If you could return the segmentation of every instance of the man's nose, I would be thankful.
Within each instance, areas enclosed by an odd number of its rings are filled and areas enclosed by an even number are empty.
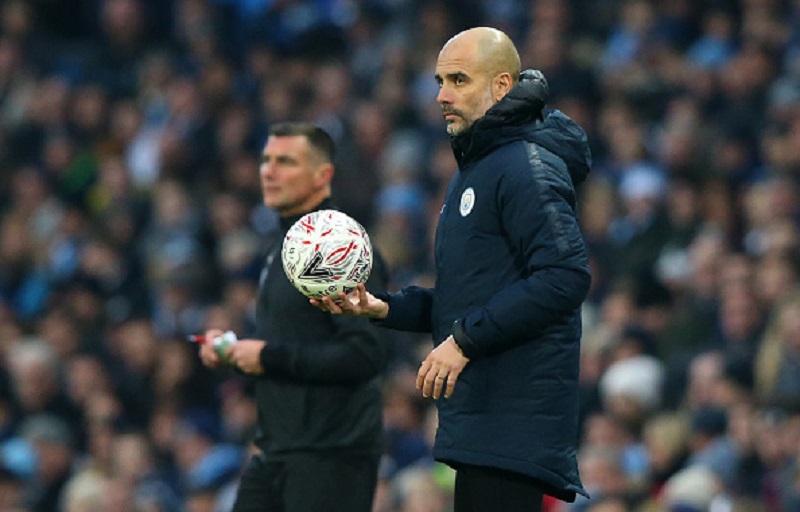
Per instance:
[[[259,169],[260,174],[263,178],[272,174],[274,170],[274,165],[268,162],[265,162],[260,164]]]
[[[437,97],[437,102],[442,105],[447,104],[452,104],[452,96],[450,88],[445,85],[443,85],[439,90]]]

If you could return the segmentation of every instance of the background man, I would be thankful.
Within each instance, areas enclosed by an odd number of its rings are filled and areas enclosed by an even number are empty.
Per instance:
[[[272,126],[262,154],[260,173],[264,204],[280,213],[282,233],[268,249],[261,277],[257,306],[256,339],[242,339],[229,349],[227,355],[235,366],[247,374],[257,376],[256,393],[260,430],[255,441],[261,452],[253,456],[242,478],[234,511],[307,512],[368,512],[371,508],[380,453],[381,419],[380,391],[377,378],[386,365],[388,352],[375,327],[362,319],[337,318],[318,311],[290,284],[281,267],[280,250],[283,235],[302,215],[315,210],[332,208],[330,183],[334,173],[334,143],[328,134],[319,128],[306,123],[285,123]],[[205,333],[206,341],[201,349],[201,359],[206,366],[217,368],[222,362],[213,349],[212,340],[223,330],[211,329]],[[376,252],[369,282],[371,286],[386,286],[386,270]]]

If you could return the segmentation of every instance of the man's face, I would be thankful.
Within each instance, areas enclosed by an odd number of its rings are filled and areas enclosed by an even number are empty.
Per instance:
[[[305,213],[322,201],[327,195],[326,189],[328,182],[322,175],[322,169],[324,165],[312,150],[305,136],[270,136],[263,150],[260,167],[260,176],[264,206],[274,209],[282,216],[290,216]]]
[[[447,123],[448,134],[455,136],[462,134],[495,103],[492,93],[492,77],[482,70],[477,57],[477,51],[474,45],[460,41],[451,41],[440,53],[436,68],[436,79],[440,86],[437,102],[441,105],[443,115]]]

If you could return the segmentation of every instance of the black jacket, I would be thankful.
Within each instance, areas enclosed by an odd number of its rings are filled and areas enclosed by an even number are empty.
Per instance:
[[[256,443],[266,453],[282,453],[303,450],[336,449],[379,451],[382,425],[379,375],[385,368],[388,356],[388,346],[379,329],[365,319],[331,315],[311,306],[308,299],[291,285],[282,268],[280,252],[283,235],[300,216],[281,219],[281,235],[268,251],[262,273],[257,304],[256,337],[267,342],[260,356],[266,373],[257,379],[256,387],[259,427]],[[367,286],[385,287],[387,278],[386,268],[379,254],[373,251],[373,267]],[[334,208],[328,200],[316,209]]]
[[[439,424],[434,450],[435,458],[456,466],[461,463],[494,467],[525,474],[544,482],[546,491],[568,501],[584,491],[577,470],[576,449],[578,438],[578,376],[581,332],[580,307],[589,290],[590,278],[586,248],[578,226],[575,187],[589,171],[590,156],[584,131],[561,112],[553,111],[541,118],[542,107],[524,80],[471,127],[468,132],[452,141],[459,168],[452,180],[438,222],[435,244],[437,279],[434,289],[411,287],[386,296],[391,307],[383,326],[431,332],[437,345],[452,334],[470,361],[461,375],[451,398],[438,400]]]

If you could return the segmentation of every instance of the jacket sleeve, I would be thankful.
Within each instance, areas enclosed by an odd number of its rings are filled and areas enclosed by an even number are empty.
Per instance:
[[[267,343],[261,351],[260,358],[264,371],[264,377],[272,379],[321,384],[350,384],[369,380],[383,372],[387,365],[389,354],[389,341],[379,328],[373,325],[366,319],[332,315],[328,315],[328,319],[333,323],[332,335],[335,339],[331,343],[311,344]],[[377,254],[371,275],[367,283],[368,286],[385,287],[387,280],[387,271],[382,259]]]
[[[414,286],[410,286],[394,293],[380,293],[375,296],[389,303],[389,311],[387,317],[382,320],[372,320],[377,325],[397,330],[427,333],[432,332],[432,319],[433,289]]]
[[[367,320],[344,317],[333,317],[336,324],[336,342],[324,344],[307,345],[278,343],[267,343],[262,350],[260,356],[266,378],[321,384],[348,384],[369,380],[382,372],[387,364],[388,354],[387,340],[380,335],[378,327],[371,326]]]
[[[535,340],[549,328],[568,323],[588,294],[590,277],[586,248],[578,226],[574,189],[565,164],[560,158],[531,143],[525,143],[527,160],[504,174],[498,189],[498,201],[502,223],[525,268],[522,278],[498,292],[484,306],[472,311],[466,317],[456,321],[453,331],[456,341],[468,357],[477,358]]]

